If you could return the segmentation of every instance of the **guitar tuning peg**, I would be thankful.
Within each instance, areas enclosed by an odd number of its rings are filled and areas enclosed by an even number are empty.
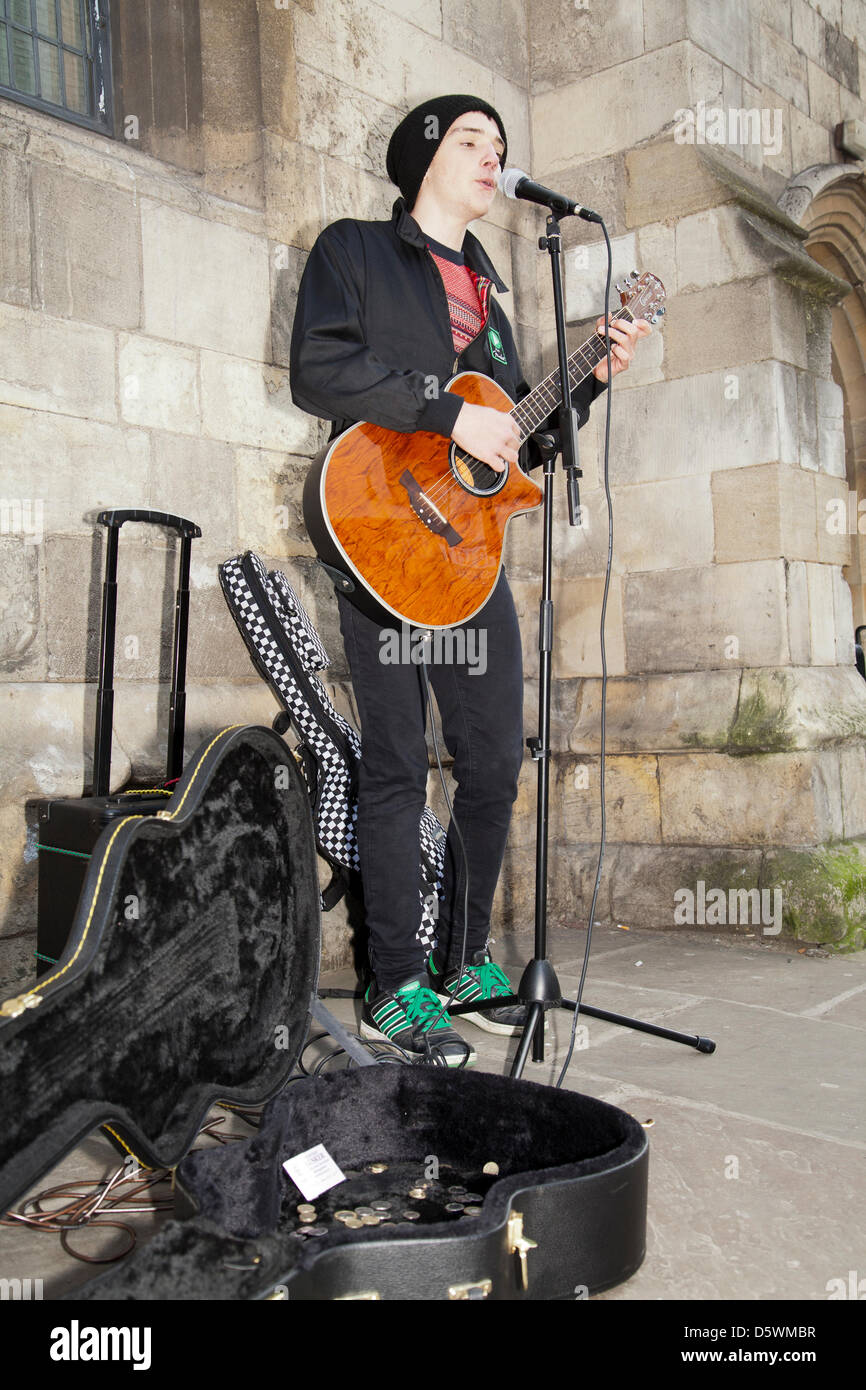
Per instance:
[[[637,272],[638,271],[634,270],[632,272],[632,276],[635,281],[637,281],[639,277]]]
[[[658,313],[660,315],[664,315],[665,313],[665,309],[666,308],[663,307],[659,308]]]

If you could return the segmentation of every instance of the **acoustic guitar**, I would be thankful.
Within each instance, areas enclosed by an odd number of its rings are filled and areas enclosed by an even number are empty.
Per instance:
[[[405,434],[360,421],[331,442],[313,461],[305,484],[303,502],[305,525],[320,559],[332,573],[339,588],[379,623],[400,622],[432,630],[463,624],[481,609],[497,583],[508,521],[541,505],[542,490],[519,466],[508,464],[500,473],[438,434],[420,431]],[[558,368],[517,404],[488,376],[470,371],[456,375],[444,387],[468,402],[509,412],[519,428],[521,444],[548,419],[560,400]],[[655,321],[664,310],[665,288],[655,275],[633,273],[620,288],[621,307],[612,318]],[[605,356],[605,339],[596,332],[568,358],[569,380],[574,391]]]

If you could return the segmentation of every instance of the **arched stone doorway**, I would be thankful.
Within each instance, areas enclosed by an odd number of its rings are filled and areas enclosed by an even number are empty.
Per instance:
[[[842,570],[852,592],[854,627],[866,623],[866,285],[866,181],[858,165],[829,165],[812,168],[792,180],[779,204],[809,232],[806,249],[820,265],[851,285],[850,293],[832,309],[831,354],[832,377],[842,390],[845,469],[849,493],[847,522],[850,538],[850,562]],[[830,418],[824,421],[827,430],[835,427]]]

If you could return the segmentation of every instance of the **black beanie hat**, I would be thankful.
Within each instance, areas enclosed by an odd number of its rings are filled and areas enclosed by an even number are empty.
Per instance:
[[[437,97],[422,103],[408,113],[392,134],[387,151],[386,167],[390,180],[398,186],[410,211],[414,205],[423,179],[439,147],[441,140],[459,116],[472,111],[478,111],[490,117],[498,125],[504,146],[500,164],[504,167],[507,151],[507,139],[501,117],[490,104],[479,98],[466,94]]]

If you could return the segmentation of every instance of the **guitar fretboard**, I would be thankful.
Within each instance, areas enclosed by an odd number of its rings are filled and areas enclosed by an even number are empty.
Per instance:
[[[560,403],[560,373],[558,368],[546,378],[509,413],[519,426],[522,443],[543,424]],[[596,332],[579,348],[569,356],[567,363],[570,388],[572,393],[606,355],[606,341]],[[634,322],[633,317],[628,308],[624,307],[611,316],[614,321],[624,318]]]

